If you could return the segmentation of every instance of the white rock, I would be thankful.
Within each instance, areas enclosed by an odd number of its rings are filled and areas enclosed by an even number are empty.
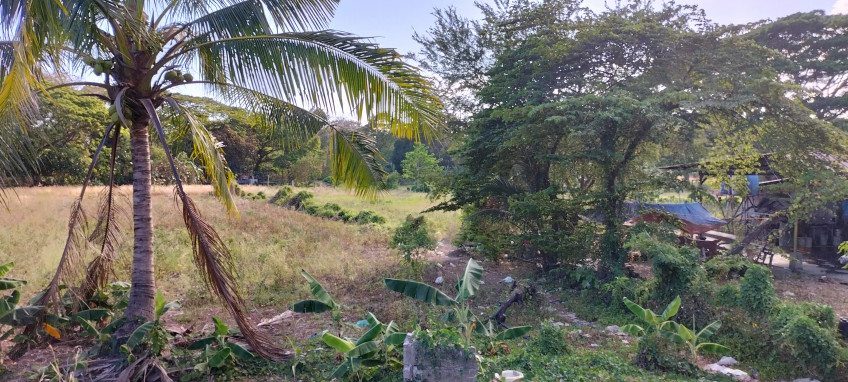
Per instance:
[[[485,281],[481,280],[480,281],[480,285],[485,285]]]
[[[443,284],[444,280],[442,276],[436,277],[435,284],[439,285]]]
[[[611,334],[615,334],[619,332],[620,332],[620,327],[616,325],[610,325],[612,326],[608,326],[605,328],[606,332],[610,333]]]
[[[600,346],[599,345],[595,343],[591,343],[593,344],[590,344],[590,347],[596,348]]]
[[[725,356],[723,356],[717,363],[718,365],[723,366],[734,366],[738,364],[738,361],[731,357]]]
[[[268,319],[262,321],[257,325],[259,326],[276,325],[289,320],[294,316],[294,312],[290,310],[287,310],[282,313],[278,315]]]
[[[457,267],[456,266],[455,264],[451,262],[450,264],[449,262],[449,266],[453,267]]]
[[[563,327],[565,324],[561,322],[554,322],[553,321],[552,326],[557,327]]]
[[[740,381],[752,381],[751,377],[745,372],[740,370],[730,368],[716,364],[709,364],[703,369],[708,372],[732,376],[736,379]]]
[[[510,276],[508,276],[501,280],[501,282],[508,283],[513,283],[514,281],[514,279]]]

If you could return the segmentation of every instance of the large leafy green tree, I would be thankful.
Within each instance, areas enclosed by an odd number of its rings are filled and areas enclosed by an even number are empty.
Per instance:
[[[189,83],[202,84],[208,93],[225,102],[248,110],[259,126],[283,149],[293,149],[324,128],[330,130],[333,174],[359,194],[374,194],[384,177],[373,140],[361,133],[336,127],[308,110],[352,111],[356,118],[371,121],[370,125],[408,139],[428,137],[441,122],[439,102],[424,79],[394,51],[341,32],[308,30],[324,28],[339,1],[335,0],[131,0],[0,0],[0,135],[0,169],[8,173],[23,169],[34,158],[30,137],[39,131],[30,123],[39,117],[38,93],[49,95],[51,90],[62,86],[83,85],[104,89],[106,95],[94,95],[113,105],[113,123],[104,128],[100,145],[120,146],[121,131],[129,130],[133,164],[132,215],[133,228],[132,283],[123,334],[154,317],[155,288],[151,196],[150,127],[156,133],[176,177],[175,196],[182,203],[183,215],[192,243],[195,262],[209,289],[223,301],[253,349],[266,356],[276,356],[272,342],[248,322],[225,243],[202,217],[181,185],[162,126],[173,125],[174,132],[191,138],[193,157],[201,164],[219,199],[235,214],[235,205],[229,189],[234,181],[218,143],[193,112],[170,93]],[[59,286],[82,282],[86,291],[106,283],[114,257],[117,206],[113,187],[108,187],[98,216],[99,254],[83,269],[87,239],[81,203],[90,173],[71,212],[68,238],[57,272],[40,303],[46,305],[57,302]],[[49,86],[42,80],[46,73],[94,75],[96,81]],[[100,147],[92,160],[97,163]]]
[[[822,120],[833,121],[840,118],[845,119],[844,115],[848,110],[848,54],[843,47],[848,41],[848,15],[838,14],[826,15],[824,11],[818,10],[810,12],[797,13],[758,25],[749,33],[749,37],[762,45],[778,52],[775,68],[804,88],[798,98]]]
[[[432,185],[442,173],[443,169],[439,164],[435,156],[429,152],[427,146],[420,143],[416,143],[412,151],[407,152],[404,159],[401,163],[403,171],[403,177],[412,180],[417,188]]]
[[[568,199],[593,207],[583,215],[599,217],[603,225],[596,250],[606,277],[622,273],[624,258],[623,203],[645,191],[660,190],[675,186],[674,180],[651,171],[670,147],[691,147],[698,132],[719,130],[714,125],[718,120],[730,127],[721,133],[748,134],[759,153],[776,152],[774,165],[781,174],[799,179],[810,167],[826,168],[827,158],[817,153],[845,154],[844,136],[827,123],[809,117],[811,111],[791,96],[799,88],[784,81],[772,65],[776,54],[749,39],[742,28],[714,26],[697,7],[668,4],[658,8],[647,2],[635,1],[595,14],[579,8],[579,1],[562,0],[557,8],[550,2],[530,2],[541,9],[559,9],[544,28],[522,22],[536,11],[517,12],[490,28],[508,28],[497,36],[522,35],[518,43],[494,50],[494,62],[486,72],[485,84],[476,91],[478,111],[472,115],[460,153],[463,168],[450,188],[451,200],[440,207],[494,210],[499,216],[516,217],[515,202],[531,200],[524,195],[546,194],[551,202]],[[572,234],[572,224],[557,224],[545,229],[560,236]],[[535,198],[542,219],[551,208]],[[513,29],[526,24],[525,30]]]

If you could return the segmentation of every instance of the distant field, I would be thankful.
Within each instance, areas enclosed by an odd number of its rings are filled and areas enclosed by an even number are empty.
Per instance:
[[[310,188],[318,202],[335,202],[352,210],[370,209],[388,218],[385,226],[359,226],[324,220],[271,205],[265,200],[236,199],[240,217],[231,218],[211,194],[209,186],[189,186],[188,191],[204,215],[218,231],[234,255],[242,284],[250,298],[261,304],[290,299],[289,292],[295,293],[301,285],[300,269],[305,268],[317,276],[330,276],[344,284],[372,278],[397,264],[397,258],[386,248],[392,229],[401,223],[408,214],[416,214],[434,204],[424,194],[398,191],[384,193],[375,201],[361,199],[346,191],[330,188]],[[32,295],[45,285],[57,266],[65,241],[70,206],[79,193],[79,187],[51,187],[47,188],[20,188],[11,193],[7,211],[0,211],[0,263],[16,261],[12,276],[30,281],[23,291],[25,295]],[[166,295],[192,305],[209,299],[191,260],[191,248],[180,213],[173,200],[172,187],[157,187],[154,192],[155,249],[158,286]],[[439,239],[450,240],[458,228],[458,213],[428,213]],[[127,236],[119,250],[123,261],[117,268],[117,279],[129,280],[132,229],[128,220],[125,229]],[[85,205],[92,216],[100,187],[88,190]],[[275,187],[246,186],[245,190],[253,193],[264,191],[270,198],[276,191]],[[130,186],[121,189],[129,196]]]

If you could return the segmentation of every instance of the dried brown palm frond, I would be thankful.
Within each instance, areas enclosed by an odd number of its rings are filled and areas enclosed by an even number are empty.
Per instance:
[[[194,260],[207,287],[211,291],[220,299],[231,313],[247,343],[260,355],[269,359],[284,359],[291,356],[280,347],[276,346],[272,338],[259,330],[249,321],[245,311],[245,303],[239,292],[231,254],[223,241],[211,225],[204,220],[193,202],[185,192],[168,145],[165,139],[165,134],[158,116],[152,103],[149,99],[143,99],[142,102],[146,109],[157,132],[173,173],[175,181],[175,201],[182,204],[184,221],[192,243],[193,255]]]
[[[114,131],[110,164],[110,177],[106,188],[101,192],[98,209],[97,223],[88,238],[89,242],[97,246],[99,250],[98,254],[87,266],[85,278],[82,287],[83,296],[89,298],[99,289],[105,287],[108,283],[110,276],[114,276],[114,263],[116,259],[116,247],[123,238],[122,230],[129,220],[129,213],[127,207],[130,199],[114,184],[114,176],[117,148],[120,135],[120,125]]]
[[[157,358],[153,356],[143,356],[134,362],[121,372],[115,381],[118,382],[133,382],[137,381],[154,382],[172,382],[165,369],[159,362]]]
[[[208,289],[218,296],[228,309],[237,323],[242,334],[250,346],[258,353],[264,357],[272,359],[281,359],[287,356],[280,347],[275,345],[271,338],[259,330],[249,321],[244,310],[244,301],[239,292],[231,254],[223,241],[214,229],[204,220],[191,199],[187,196],[179,183],[175,188],[175,199],[182,203],[183,216],[192,244],[195,263],[198,267]]]
[[[107,128],[99,145],[93,157],[86,176],[83,182],[79,197],[72,206],[68,227],[68,234],[61,258],[53,277],[47,287],[46,291],[36,303],[36,305],[49,306],[52,302],[54,309],[58,310],[61,306],[56,302],[60,301],[59,290],[60,285],[78,285],[83,278],[83,260],[84,252],[88,249],[89,243],[85,230],[87,223],[87,218],[82,203],[87,187],[92,177],[94,168],[115,124],[110,124]]]

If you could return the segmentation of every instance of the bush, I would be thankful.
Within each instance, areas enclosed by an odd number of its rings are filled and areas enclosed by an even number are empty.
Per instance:
[[[778,329],[786,327],[794,318],[803,316],[811,319],[824,329],[835,330],[836,324],[836,318],[832,307],[828,305],[817,304],[813,303],[804,302],[799,304],[782,304],[773,309],[773,313],[770,318],[772,325]]]
[[[751,317],[761,317],[766,315],[778,300],[772,282],[772,275],[769,269],[760,265],[752,265],[746,272],[745,276],[740,281],[740,305],[747,310]]]
[[[570,353],[569,345],[565,338],[566,337],[566,333],[563,329],[555,327],[549,322],[541,323],[539,336],[533,339],[529,345],[532,349],[540,354],[547,356],[562,356]]]
[[[822,377],[831,375],[836,366],[839,355],[839,347],[832,330],[823,328],[814,320],[806,316],[799,316],[792,319],[781,332],[784,342],[801,371]]]
[[[694,323],[693,326],[701,328],[718,319],[716,316],[716,310],[712,304],[717,288],[714,282],[707,277],[705,272],[700,267],[696,267],[693,271],[694,277],[687,291],[681,296],[684,302],[677,316],[680,323]]]
[[[653,293],[654,303],[658,306],[664,306],[680,295],[686,295],[699,271],[698,260],[699,254],[696,249],[688,247],[678,248],[671,244],[660,242],[656,240],[645,231],[632,237],[626,244],[627,249],[640,251],[651,260],[655,281],[655,285]]]
[[[300,191],[289,199],[286,204],[290,209],[300,210],[304,208],[308,201],[310,201],[314,196],[313,194],[307,191]]]
[[[704,267],[709,277],[713,279],[725,279],[725,280],[744,276],[749,267],[755,264],[748,259],[740,255],[730,256],[719,255],[711,259],[704,264]]]
[[[617,278],[612,281],[601,286],[602,290],[610,295],[610,303],[609,308],[621,313],[629,313],[630,311],[623,302],[625,298],[635,302],[640,305],[645,305],[650,298],[651,290],[650,288],[652,284],[640,279],[631,278],[622,276]]]
[[[430,235],[427,222],[423,216],[415,217],[409,215],[404,223],[396,229],[390,244],[390,248],[397,249],[401,251],[404,261],[409,264],[413,264],[418,256],[425,250],[431,250],[435,248],[437,242]]]
[[[467,207],[462,210],[461,220],[462,222],[454,241],[457,246],[462,246],[470,244],[473,248],[472,250],[490,260],[498,260],[500,256],[511,248],[510,242],[510,238],[512,234],[510,223],[501,219],[491,219],[483,215],[480,210],[471,207]]]
[[[368,210],[361,211],[351,219],[354,223],[362,225],[371,223],[376,224],[385,224],[386,220],[384,217],[377,214],[374,211]]]
[[[389,190],[393,190],[398,188],[400,184],[401,175],[396,171],[391,172],[393,173],[388,174],[385,180],[384,185],[384,189]]]
[[[719,287],[714,297],[713,302],[714,306],[726,307],[730,308],[739,306],[740,290],[739,284],[733,283],[729,283]]]
[[[408,190],[414,192],[428,193],[432,190],[431,189],[428,185],[424,184],[415,185],[415,184],[408,187]]]
[[[689,363],[677,350],[673,348],[671,343],[658,336],[650,335],[640,338],[637,347],[637,354],[634,360],[634,364],[646,370],[668,372],[672,372],[685,375],[692,375],[698,372],[697,367]]]
[[[286,186],[281,187],[268,202],[279,206],[284,206],[285,204],[294,192],[291,186],[286,185]]]

